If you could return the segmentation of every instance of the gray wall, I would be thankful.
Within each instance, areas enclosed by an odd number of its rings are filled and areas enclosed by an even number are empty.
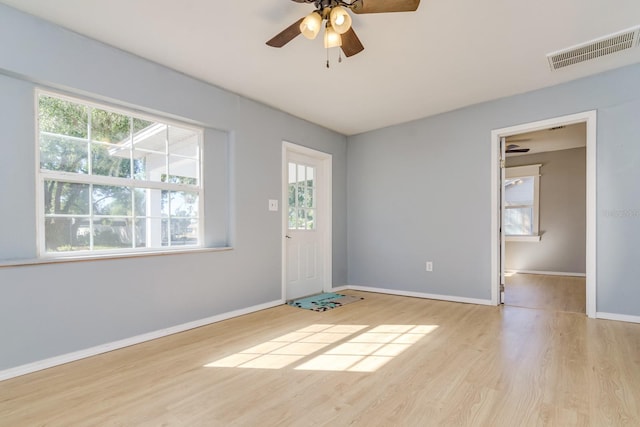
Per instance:
[[[151,257],[0,268],[0,371],[24,364],[247,307],[281,299],[281,214],[267,211],[267,199],[281,199],[281,143],[286,140],[333,154],[333,283],[339,285],[346,284],[346,137],[191,78],[140,58],[88,39],[0,4],[0,204],[0,251],[6,259],[26,259],[35,257],[35,181],[34,86],[51,87],[161,115],[185,120],[213,129],[220,129],[228,135],[229,163],[229,185],[211,182],[212,177],[222,177],[218,172],[208,170],[205,180],[219,197],[230,186],[230,230],[207,235],[209,243],[229,238],[235,247],[232,251],[183,254]],[[212,210],[218,201],[208,198],[206,222],[219,224],[228,208]],[[205,141],[205,155],[211,152],[211,138]]]
[[[560,85],[481,104],[412,122],[350,137],[348,143],[349,284],[490,300],[491,292],[490,228],[491,220],[491,130],[591,110],[597,110],[597,312],[640,316],[640,288],[637,284],[640,273],[640,150],[640,65],[635,65]],[[425,272],[424,263],[429,260],[434,261],[434,272]]]
[[[585,274],[586,252],[586,148],[576,148],[507,158],[506,167],[534,164],[542,164],[540,183],[540,228],[541,240],[537,242],[506,242],[505,261],[506,270],[520,270],[573,273]]]

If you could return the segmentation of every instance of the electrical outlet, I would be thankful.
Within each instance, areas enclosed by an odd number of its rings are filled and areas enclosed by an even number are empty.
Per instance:
[[[270,200],[269,201],[269,211],[278,211],[278,200],[272,200],[274,199]]]
[[[433,262],[429,261],[427,261],[426,264],[426,271],[431,272],[433,271]]]

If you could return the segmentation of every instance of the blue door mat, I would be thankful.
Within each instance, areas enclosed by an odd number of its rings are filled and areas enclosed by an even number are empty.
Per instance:
[[[287,303],[291,306],[320,312],[327,311],[344,305],[362,300],[365,298],[350,295],[346,295],[334,293],[324,293],[320,294],[293,300]]]

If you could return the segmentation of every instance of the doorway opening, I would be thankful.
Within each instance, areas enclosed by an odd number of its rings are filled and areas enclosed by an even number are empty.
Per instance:
[[[283,142],[282,161],[282,198],[283,202],[282,217],[282,290],[283,300],[290,300],[328,291],[332,289],[332,207],[331,203],[332,155],[287,142]]]
[[[518,156],[526,156],[530,140],[546,132],[563,132],[567,129],[584,129],[586,167],[586,198],[583,202],[585,216],[584,269],[586,291],[583,298],[584,310],[589,317],[595,317],[596,309],[596,263],[595,252],[596,242],[595,225],[596,205],[595,201],[596,145],[596,111],[582,113],[500,129],[492,131],[492,249],[492,302],[497,305],[504,301],[504,286],[509,280],[516,281],[507,277],[505,254],[507,250],[507,240],[519,240],[518,244],[523,247],[520,242],[536,242],[544,238],[544,229],[538,231],[536,222],[535,208],[539,207],[537,200],[530,205],[514,202],[505,201],[505,194],[508,190],[503,184],[521,184],[521,188],[533,187],[533,181],[528,182],[527,178],[518,176],[518,172],[525,169],[527,173],[533,177],[539,175],[528,170],[535,166],[540,167],[540,157],[531,156],[534,163],[520,168],[522,162],[531,163],[523,159],[519,161],[510,160],[506,155],[507,148]],[[540,288],[547,286],[552,282],[557,284],[561,273],[569,273],[568,276],[581,276],[580,272],[565,271],[572,268],[565,268],[558,271],[519,271],[524,274],[539,273],[550,276],[559,276],[545,278],[539,275],[522,278],[538,284]],[[568,260],[566,264],[573,265],[573,269],[582,270],[581,260]],[[569,287],[578,286],[574,277],[563,282]],[[514,165],[511,178],[506,178],[506,169]],[[524,243],[524,247],[528,245],[538,245],[538,243]],[[507,234],[522,234],[505,238]],[[544,147],[537,147],[538,151],[544,150]],[[551,233],[545,242],[551,240]],[[532,298],[540,297],[535,295],[528,295]],[[542,298],[552,298],[552,294]],[[527,254],[526,248],[522,253]],[[521,224],[517,223],[524,218]]]

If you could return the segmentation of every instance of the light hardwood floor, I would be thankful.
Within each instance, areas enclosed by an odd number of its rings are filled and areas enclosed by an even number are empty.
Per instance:
[[[5,426],[325,426],[607,426],[640,426],[640,325],[591,319],[579,314],[507,306],[495,307],[443,302],[370,293],[347,292],[364,296],[365,300],[322,313],[281,306],[0,383],[0,425]]]
[[[505,304],[513,306],[580,313],[586,313],[586,289],[585,278],[579,277],[527,274],[518,273],[505,277]]]

